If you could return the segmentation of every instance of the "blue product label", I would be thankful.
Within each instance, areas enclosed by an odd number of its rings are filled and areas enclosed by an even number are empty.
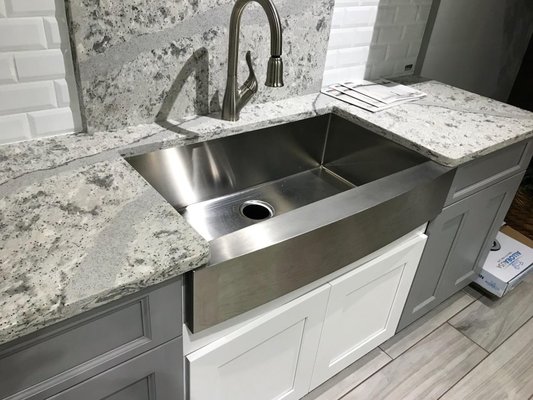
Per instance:
[[[513,267],[514,269],[518,270],[522,267],[524,263],[519,259],[522,255],[521,251],[516,251],[507,255],[503,258],[499,260],[499,262],[497,266],[499,268],[505,268],[509,266]]]

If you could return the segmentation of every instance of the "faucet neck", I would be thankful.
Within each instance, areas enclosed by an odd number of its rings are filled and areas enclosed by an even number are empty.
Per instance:
[[[277,58],[281,57],[282,51],[282,31],[280,18],[276,8],[272,0],[237,0],[233,8],[230,20],[229,37],[228,65],[226,90],[223,103],[222,118],[229,120],[238,120],[238,114],[245,102],[249,101],[253,94],[248,93],[247,88],[241,88],[246,92],[246,96],[242,96],[238,87],[237,73],[238,69],[238,57],[240,25],[242,14],[247,4],[254,1],[260,4],[265,12],[270,26],[271,42],[271,56]],[[251,60],[249,64],[252,77]]]
[[[280,18],[277,9],[271,0],[237,0],[232,11],[230,20],[229,39],[228,77],[228,79],[231,73],[234,77],[237,75],[240,23],[243,12],[245,8],[250,2],[254,1],[261,5],[267,17],[269,23],[271,38],[271,56],[276,57],[280,57],[282,53],[282,31]]]

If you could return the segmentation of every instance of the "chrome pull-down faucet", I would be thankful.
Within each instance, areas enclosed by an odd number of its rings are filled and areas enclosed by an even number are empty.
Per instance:
[[[271,56],[268,62],[267,73],[265,85],[271,87],[283,87],[283,63],[281,58],[282,50],[282,29],[279,15],[275,6],[271,0],[237,0],[232,11],[230,20],[227,83],[222,108],[222,119],[232,121],[238,121],[240,111],[258,90],[258,84],[253,69],[250,50],[246,54],[246,60],[249,70],[249,76],[242,86],[238,87],[238,80],[237,76],[240,21],[245,6],[251,1],[255,1],[261,5],[267,16],[270,27],[271,41]]]

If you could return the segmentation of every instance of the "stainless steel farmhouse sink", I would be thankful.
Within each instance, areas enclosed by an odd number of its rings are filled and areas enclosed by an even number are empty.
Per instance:
[[[186,274],[186,321],[192,332],[197,332],[265,303],[312,282],[367,255],[400,237],[436,216],[441,210],[455,171],[441,166],[414,152],[377,135],[336,115],[330,114],[213,140],[162,150],[127,158],[128,162],[185,217],[188,222],[210,243],[211,257],[209,265]]]

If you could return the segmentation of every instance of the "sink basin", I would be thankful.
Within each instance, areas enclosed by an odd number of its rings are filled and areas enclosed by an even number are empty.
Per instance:
[[[128,158],[128,162],[157,190],[163,195],[210,244],[211,256],[210,265],[191,272],[186,277],[187,306],[186,321],[192,332],[200,331],[312,282],[367,255],[409,232],[436,216],[442,208],[453,177],[453,171],[338,116],[331,114],[194,144],[162,150]]]

